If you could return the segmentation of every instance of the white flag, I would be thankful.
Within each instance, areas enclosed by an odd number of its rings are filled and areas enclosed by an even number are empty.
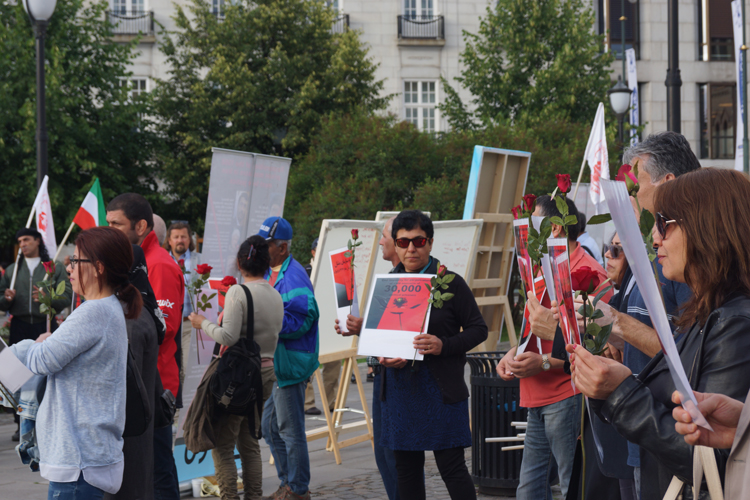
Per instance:
[[[731,2],[734,36],[735,65],[736,69],[737,84],[736,86],[738,95],[737,97],[738,107],[736,131],[735,169],[739,171],[743,171],[743,143],[742,139],[744,135],[744,115],[745,109],[742,92],[744,81],[742,70],[742,63],[743,51],[741,50],[743,34],[743,25],[742,12],[740,0],[735,0]]]
[[[585,153],[585,159],[588,163],[591,172],[590,193],[590,198],[599,212],[599,204],[605,201],[605,195],[601,188],[600,179],[610,179],[604,116],[604,107],[603,103],[599,103],[595,118],[588,141]]]
[[[37,229],[40,232],[48,253],[52,258],[57,253],[57,247],[50,201],[48,194],[48,176],[45,175],[34,203],[34,207],[36,212],[35,216]]]
[[[631,126],[630,135],[631,137],[630,142],[632,146],[638,143],[637,128],[640,124],[639,109],[639,103],[638,84],[636,68],[636,56],[634,48],[630,48],[625,51],[627,64],[627,83],[628,87],[631,91],[631,96],[629,117],[629,121]]]

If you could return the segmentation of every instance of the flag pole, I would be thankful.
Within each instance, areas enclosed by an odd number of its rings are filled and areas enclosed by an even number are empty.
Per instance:
[[[19,249],[15,264],[10,286],[9,289],[14,289],[14,287],[17,275],[18,267],[19,267],[22,253]],[[29,228],[34,217],[36,210],[36,205],[34,205],[31,211],[25,227]]]
[[[586,155],[584,155],[584,158],[581,165],[578,178],[576,184],[573,197],[573,200],[576,200],[577,196],[578,189],[581,182],[585,166],[586,160]]]
[[[58,245],[58,248],[53,260],[53,261],[57,261],[58,258],[61,252],[64,245],[66,244],[67,240],[75,225],[75,222],[72,222],[65,235],[60,245]]]

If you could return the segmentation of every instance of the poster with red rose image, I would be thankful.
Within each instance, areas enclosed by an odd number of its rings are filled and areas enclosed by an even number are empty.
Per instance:
[[[516,355],[517,356],[524,352],[532,335],[531,326],[529,319],[530,312],[527,305],[524,310],[524,315],[521,330],[521,338],[518,344]],[[541,304],[545,302],[544,299],[547,292],[543,276],[540,276],[534,280],[534,291],[537,299]],[[538,336],[537,339],[539,341]]]
[[[528,240],[529,218],[523,218],[514,220],[514,228],[516,255],[518,260],[519,270],[525,291],[532,290],[534,281],[533,265],[528,252]]]
[[[552,268],[552,275],[555,288],[555,295],[560,305],[560,324],[566,344],[580,344],[580,337],[576,315],[569,258],[568,253],[568,240],[564,238],[549,238],[547,242]]]
[[[394,358],[413,359],[415,354],[413,339],[418,335],[423,324],[429,325],[430,307],[429,301],[431,285],[430,280],[434,275],[385,274],[375,276],[365,313],[363,329],[360,336],[358,354],[362,355]],[[417,353],[416,360],[422,360],[423,356]]]
[[[348,251],[347,247],[331,251],[330,250],[329,255],[333,277],[334,295],[336,299],[337,317],[341,331],[345,333],[349,331],[346,327],[347,315],[351,314],[355,317],[359,317],[359,305],[357,301],[356,282],[352,279],[353,275],[352,268],[352,258],[344,256]]]

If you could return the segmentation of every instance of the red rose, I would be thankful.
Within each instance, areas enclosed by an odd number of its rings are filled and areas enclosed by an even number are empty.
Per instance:
[[[440,265],[437,272],[437,276],[442,278],[443,277],[445,276],[447,269],[445,265]]]
[[[523,195],[523,199],[524,209],[526,212],[533,213],[535,209],[536,195],[532,194],[528,194],[524,196]]]
[[[221,283],[224,287],[229,287],[238,283],[237,282],[236,279],[232,276],[226,276],[222,279]]]
[[[562,193],[569,193],[571,186],[571,180],[569,174],[556,174],[557,184],[558,190]]]
[[[623,164],[619,169],[615,180],[619,181],[626,182],[626,178],[629,178],[635,185],[639,182],[632,171],[632,167],[628,164]]]
[[[351,232],[352,238],[355,240],[357,240],[359,237],[358,229],[352,229]]]
[[[522,214],[523,211],[521,205],[519,205],[517,206],[512,208],[511,211],[514,217],[514,219],[519,219]]]
[[[185,265],[185,263],[184,259],[179,259],[178,262],[179,267],[182,269],[184,269]]]
[[[201,264],[196,267],[196,272],[200,275],[205,275],[210,274],[210,273],[213,268],[207,264]]]
[[[586,293],[592,293],[600,284],[600,279],[598,273],[587,266],[583,266],[571,272],[572,284],[572,289],[575,291],[580,291]]]
[[[46,273],[50,275],[54,274],[55,270],[55,265],[53,261],[48,261],[43,263],[43,267],[44,267]]]

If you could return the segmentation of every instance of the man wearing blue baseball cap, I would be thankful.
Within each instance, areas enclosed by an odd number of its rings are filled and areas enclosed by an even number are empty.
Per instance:
[[[277,378],[271,397],[266,401],[262,419],[262,433],[270,447],[281,484],[278,490],[267,499],[277,500],[309,500],[310,467],[305,427],[304,405],[306,382],[318,367],[318,324],[319,312],[310,280],[303,266],[291,256],[290,249],[293,232],[290,223],[281,217],[270,217],[264,221],[258,234],[269,241],[270,267],[265,279],[281,294],[284,304],[284,320],[274,358],[274,370]]]

